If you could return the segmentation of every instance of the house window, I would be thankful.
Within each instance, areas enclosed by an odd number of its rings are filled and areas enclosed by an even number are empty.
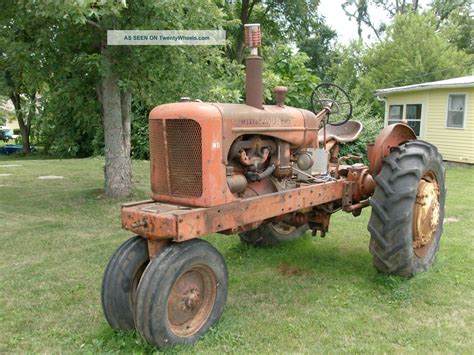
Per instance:
[[[464,128],[464,121],[466,101],[466,94],[449,94],[448,104],[447,127],[454,128]]]
[[[422,105],[420,104],[407,104],[406,107],[406,119],[408,124],[413,130],[417,136],[420,136],[421,124],[421,117]]]
[[[406,104],[406,119],[408,124],[413,130],[417,136],[420,136],[421,126],[421,120],[422,104]],[[393,124],[399,122],[404,118],[403,113],[404,105],[390,105],[389,110],[388,125]]]
[[[389,120],[388,124],[392,124],[401,121],[401,120],[403,116],[403,105],[390,105],[389,110]]]

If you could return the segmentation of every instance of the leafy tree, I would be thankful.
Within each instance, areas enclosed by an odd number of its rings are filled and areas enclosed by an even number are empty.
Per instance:
[[[275,86],[288,86],[288,91],[286,103],[289,106],[305,108],[309,108],[310,98],[313,89],[320,81],[318,77],[306,65],[310,58],[303,52],[294,53],[294,50],[287,46],[280,45],[272,51],[274,55],[269,55],[266,61],[264,76],[264,97],[266,102],[273,102],[274,99],[272,91]]]
[[[399,14],[404,14],[410,12],[417,12],[419,9],[419,1],[417,0],[408,1],[404,0],[396,0],[392,1],[382,0],[373,0],[374,4],[384,9],[388,14],[392,18]]]
[[[8,96],[0,96],[0,125],[6,125],[10,122],[16,118],[14,111],[12,112],[9,106],[9,100],[10,100]],[[1,79],[2,77],[0,76],[0,93],[5,92],[7,92],[7,88],[5,87],[2,88],[2,85],[5,85],[4,81]],[[18,131],[18,134],[22,133]]]
[[[342,4],[342,7],[349,19],[356,19],[359,39],[362,39],[362,29],[364,24],[371,28],[376,36],[380,39],[379,30],[375,28],[369,15],[369,0],[349,0]]]
[[[362,60],[366,69],[361,78],[361,86],[366,94],[368,101],[374,90],[385,87],[402,86],[422,82],[434,81],[468,74],[473,64],[473,60],[471,56],[457,49],[454,45],[450,44],[444,36],[436,31],[436,19],[432,13],[428,12],[423,14],[411,13],[396,16],[394,22],[388,29],[386,37],[378,44],[368,49]],[[374,100],[374,108],[381,107]]]
[[[361,40],[355,40],[346,45],[339,45],[336,49],[330,68],[328,69],[330,77],[334,78],[334,82],[342,87],[350,93],[359,97],[362,93],[360,89],[360,80],[366,71],[366,67],[361,59],[363,59],[367,49],[363,44]]]
[[[374,6],[384,10],[389,19],[393,20],[395,16],[412,13],[417,13],[422,9],[418,0],[412,0],[410,1],[404,0],[346,0],[342,6],[349,19],[355,19],[357,23],[359,38],[361,40],[363,27],[367,26],[376,37],[380,41],[385,31],[387,24],[382,23],[377,26],[374,24],[370,9]],[[432,0],[425,10],[432,10],[436,16],[436,28],[438,29],[447,22],[451,15],[461,14],[462,20],[457,24],[469,25],[469,20],[472,20],[472,0]],[[464,36],[459,32],[458,37],[465,37],[460,41],[465,42],[465,40],[470,34],[470,28],[466,26],[464,28]],[[457,20],[460,20],[458,16]]]
[[[34,18],[28,18],[27,13],[23,16],[16,16],[18,10],[13,3],[4,1],[0,8],[0,68],[2,72],[0,79],[0,91],[12,101],[21,132],[23,149],[26,153],[30,152],[30,135],[33,123],[41,110],[40,99],[40,93],[43,85],[44,73],[44,53],[35,49],[36,43],[42,39],[43,32],[38,30],[41,23]]]
[[[457,8],[457,11],[452,11],[440,26],[441,32],[445,35],[449,42],[456,46],[460,50],[462,50],[469,54],[474,54],[474,17],[471,13],[472,10],[467,6]]]
[[[451,14],[455,14],[461,12],[467,12],[468,17],[471,10],[472,12],[472,0],[433,0],[430,4],[430,8],[434,11],[437,20],[436,23],[436,27],[438,28],[449,18]]]
[[[329,81],[332,79],[329,75],[329,69],[333,60],[335,52],[334,48],[337,36],[337,33],[322,21],[321,20],[318,24],[314,34],[302,40],[298,44],[298,48],[309,56],[310,59],[307,64],[308,67],[314,70],[315,74],[325,81]]]
[[[396,15],[411,12],[417,12],[419,8],[419,0],[413,0],[409,2],[405,0],[396,0],[392,1],[382,0],[347,0],[343,3],[342,7],[349,19],[356,19],[357,24],[359,40],[362,39],[363,26],[367,26],[377,38],[380,41],[385,30],[386,24],[382,23],[376,26],[370,12],[371,5],[381,8],[386,12],[389,18],[393,19]]]
[[[234,59],[239,63],[243,63],[244,55],[245,42],[244,35],[244,25],[250,23],[260,23],[262,26],[262,42],[271,45],[282,40],[289,41],[300,41],[312,34],[317,27],[318,20],[317,7],[320,0],[238,0],[229,3],[223,7],[229,21],[226,28],[230,44],[227,49],[227,54],[229,58]]]
[[[223,14],[212,0],[202,1],[198,4],[191,0],[178,2],[170,1],[159,3],[149,0],[144,0],[133,2],[101,2],[88,0],[60,3],[53,1],[36,2],[20,1],[18,5],[19,14],[24,12],[40,19],[59,23],[55,29],[60,50],[56,53],[59,58],[64,55],[61,51],[68,49],[60,39],[78,39],[79,48],[74,49],[74,53],[84,57],[85,65],[96,68],[97,80],[92,88],[97,91],[101,105],[105,150],[105,193],[111,196],[127,196],[132,190],[131,175],[130,144],[132,96],[136,96],[148,103],[152,94],[156,94],[168,89],[160,98],[170,98],[170,93],[183,92],[183,87],[199,86],[199,81],[189,81],[194,71],[202,74],[193,78],[197,80],[207,78],[205,68],[211,65],[217,48],[143,47],[118,47],[108,46],[106,42],[106,31],[113,29],[147,29],[151,28],[170,29],[190,28],[197,29],[206,29],[219,27],[223,18]],[[174,88],[162,84],[163,80],[171,81]],[[85,36],[81,37],[77,34],[85,32]],[[180,66],[182,70],[174,70]],[[185,85],[190,82],[195,85]],[[54,87],[49,89],[54,93]]]
[[[354,107],[354,118],[362,121],[365,127],[364,134],[356,144],[342,149],[341,153],[364,153],[366,143],[373,141],[376,135],[383,124],[383,106],[374,95],[375,89],[446,79],[457,76],[468,75],[474,63],[473,57],[458,49],[443,31],[436,31],[437,17],[430,11],[421,14],[411,11],[407,13],[396,15],[394,21],[387,29],[385,36],[380,42],[370,47],[365,46],[361,41],[353,41],[349,45],[337,47],[330,73],[336,83],[340,84],[349,91]]]
[[[88,45],[95,42],[96,33],[80,23],[73,23],[63,20],[55,20],[54,26],[49,27],[50,38],[54,38],[54,43],[51,47],[51,40],[37,45],[41,48],[48,48],[44,69],[48,73],[42,93],[43,112],[39,123],[35,128],[35,136],[46,152],[57,156],[70,157],[85,157],[97,152],[103,153],[103,131],[101,117],[101,105],[97,98],[97,88],[100,81],[100,60],[96,47]]]

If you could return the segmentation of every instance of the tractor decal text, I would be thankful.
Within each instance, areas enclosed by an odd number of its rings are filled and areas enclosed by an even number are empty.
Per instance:
[[[290,126],[291,124],[291,119],[289,118],[267,117],[262,117],[264,118],[252,119],[253,118],[239,120],[237,125],[240,126],[263,126],[261,125],[268,126]]]

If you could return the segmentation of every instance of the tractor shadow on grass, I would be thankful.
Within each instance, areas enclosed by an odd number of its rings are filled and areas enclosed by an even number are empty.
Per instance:
[[[245,270],[260,270],[264,269],[273,270],[275,277],[292,278],[307,278],[315,280],[338,280],[334,282],[342,284],[360,285],[365,289],[370,289],[379,297],[378,293],[399,295],[401,289],[405,290],[410,287],[410,279],[383,274],[377,271],[373,265],[372,258],[368,249],[368,244],[349,242],[333,240],[321,240],[317,237],[312,237],[308,233],[305,237],[273,247],[261,248],[252,247],[241,243],[237,240],[233,246],[224,251],[225,258],[230,268],[236,267]]]
[[[312,274],[316,273],[351,277],[354,275],[368,275],[373,276],[372,263],[371,257],[367,249],[359,247],[355,248],[348,246],[343,247],[339,244],[332,242],[326,243],[308,235],[298,240],[287,242],[277,246],[271,247],[251,247],[238,242],[224,252],[224,256],[229,263],[237,262],[239,264],[244,264],[249,270],[261,268],[277,268],[281,269],[283,274],[287,273],[289,275]]]

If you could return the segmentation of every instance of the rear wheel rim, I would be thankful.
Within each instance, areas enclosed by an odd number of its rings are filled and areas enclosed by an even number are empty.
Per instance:
[[[182,337],[189,337],[199,331],[209,318],[215,303],[217,294],[217,283],[215,274],[210,268],[204,265],[195,266],[181,274],[177,279],[171,289],[168,299],[168,304],[167,308],[168,314],[168,324],[172,332],[176,335]]]
[[[271,223],[271,227],[278,233],[284,235],[288,235],[292,233],[296,230],[296,227],[288,224],[283,221],[279,221],[281,222]]]
[[[129,296],[129,300],[131,307],[133,313],[134,311],[137,297],[137,293],[138,285],[142,276],[144,271],[148,265],[149,261],[148,260],[141,265],[139,267],[134,274],[132,280],[131,290]]]
[[[424,174],[418,186],[414,210],[413,227],[413,239],[412,244],[415,255],[420,258],[424,257],[429,251],[434,239],[440,223],[440,194],[439,185],[434,172],[433,171],[429,171]]]

